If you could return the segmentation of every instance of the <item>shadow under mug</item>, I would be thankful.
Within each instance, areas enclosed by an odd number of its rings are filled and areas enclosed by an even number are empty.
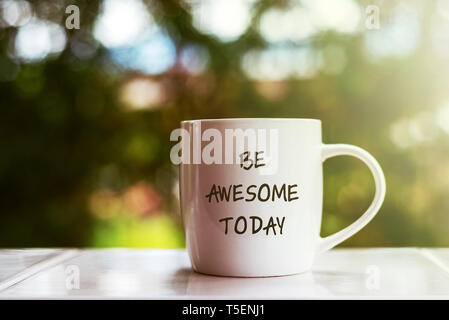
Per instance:
[[[366,151],[358,147],[345,144],[323,144],[321,138],[321,121],[314,119],[297,119],[243,118],[232,119],[191,120],[182,122],[179,146],[180,162],[180,200],[187,249],[194,270],[201,273],[224,276],[249,277],[277,276],[295,274],[310,270],[316,255],[330,249],[353,235],[365,226],[377,213],[384,199],[386,188],[384,175],[377,161]],[[324,238],[320,237],[323,190],[322,164],[326,159],[339,155],[353,156],[363,161],[372,172],[376,188],[374,199],[369,207],[358,220],[337,233]]]

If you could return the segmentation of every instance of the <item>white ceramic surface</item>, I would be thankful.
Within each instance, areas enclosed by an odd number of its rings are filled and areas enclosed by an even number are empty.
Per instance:
[[[310,269],[317,253],[324,252],[351,236],[365,226],[379,210],[385,196],[385,181],[381,168],[372,156],[358,147],[343,144],[326,145],[321,142],[321,121],[313,119],[221,119],[215,120],[195,120],[182,122],[182,128],[188,131],[191,143],[189,152],[192,158],[197,154],[193,141],[212,129],[222,137],[222,158],[228,157],[229,149],[224,149],[228,142],[226,131],[260,132],[264,130],[267,142],[243,148],[244,140],[235,140],[232,157],[238,157],[238,150],[248,150],[254,163],[256,152],[263,152],[265,166],[244,170],[240,164],[193,163],[180,165],[180,186],[181,204],[187,247],[193,268],[198,272],[214,275],[246,277],[276,276],[300,273]],[[370,207],[358,220],[346,228],[324,239],[319,236],[322,211],[322,161],[337,155],[348,155],[356,157],[365,162],[373,174],[376,187],[376,194]],[[225,198],[210,196],[214,186],[233,191],[235,186],[238,192],[235,201],[232,194],[229,201],[220,201]],[[261,188],[265,183],[272,191],[277,185],[277,191],[292,188],[291,198],[271,196],[267,201],[268,187]],[[204,149],[213,139],[209,137],[196,145]],[[277,134],[276,145],[270,144],[272,131]],[[261,196],[252,201],[253,196],[250,192],[257,193],[262,189]],[[271,218],[274,226],[268,227]],[[258,230],[260,225],[267,229]]]

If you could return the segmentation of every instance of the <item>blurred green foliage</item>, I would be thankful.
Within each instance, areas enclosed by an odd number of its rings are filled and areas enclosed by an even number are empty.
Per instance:
[[[192,1],[145,1],[146,8],[158,26],[175,45],[175,62],[163,71],[150,73],[121,66],[114,59],[110,49],[94,36],[95,23],[102,11],[101,1],[74,1],[80,9],[81,29],[65,29],[66,41],[62,51],[36,60],[22,59],[17,52],[17,38],[23,25],[12,25],[3,20],[0,27],[0,247],[87,246],[182,247],[184,243],[176,190],[177,170],[169,161],[170,133],[184,119],[235,117],[304,117],[321,119],[323,123],[323,141],[329,143],[349,143],[361,146],[374,155],[383,167],[387,181],[387,196],[381,211],[365,229],[344,243],[349,246],[449,246],[449,137],[443,107],[449,102],[449,56],[437,53],[432,39],[434,18],[439,9],[437,1],[407,1],[407,10],[418,8],[419,40],[416,46],[406,54],[371,57],[366,44],[371,34],[384,30],[391,24],[400,1],[380,2],[380,30],[364,29],[366,1],[359,1],[361,32],[343,33],[328,28],[302,40],[283,43],[283,48],[308,48],[320,59],[321,67],[312,74],[305,77],[286,76],[281,79],[253,79],[242,66],[242,61],[250,51],[265,50],[273,45],[260,34],[258,26],[264,14],[274,7],[290,11],[291,1],[258,1],[252,5],[250,25],[235,40],[227,41],[197,29],[193,20]],[[330,234],[351,223],[368,207],[374,192],[373,181],[367,168],[356,160],[339,158],[325,163],[324,170],[324,206],[322,235]],[[30,1],[34,17],[64,26],[67,15],[64,10],[72,1]],[[183,49],[193,45],[203,49],[193,54],[207,65],[199,72],[189,72],[181,63]],[[337,58],[343,61],[342,66],[332,69]],[[143,101],[132,102],[143,93]],[[407,17],[399,25],[407,25]],[[235,23],[230,15],[229,26]]]

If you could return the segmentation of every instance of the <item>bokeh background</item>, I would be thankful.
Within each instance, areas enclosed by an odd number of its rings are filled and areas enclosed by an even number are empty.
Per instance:
[[[349,246],[449,246],[449,1],[409,0],[405,1],[299,0],[258,1],[254,0],[160,0],[48,1],[0,0],[0,247],[183,247],[184,242],[177,195],[178,168],[170,163],[170,133],[185,119],[235,117],[311,117],[323,120],[323,140],[328,143],[348,143],[361,146],[373,154],[383,167],[387,181],[387,196],[381,211],[367,227],[342,245]],[[374,194],[373,181],[367,168],[355,159],[338,158],[325,162],[325,193],[322,236],[337,231],[355,220],[368,206]],[[73,4],[79,7],[80,29],[68,29],[66,7]]]

